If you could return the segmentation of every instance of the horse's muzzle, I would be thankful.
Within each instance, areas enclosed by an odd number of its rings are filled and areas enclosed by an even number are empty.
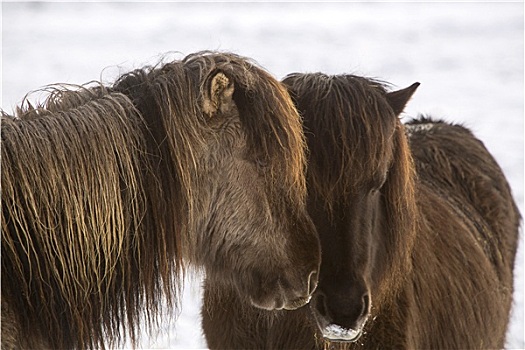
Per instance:
[[[357,313],[341,313],[342,310],[345,310],[344,305],[338,305],[338,308],[334,308],[334,305],[330,305],[326,300],[327,296],[321,292],[317,292],[311,304],[311,310],[318,326],[324,338],[332,341],[347,342],[355,342],[361,335],[370,315],[371,301],[368,293],[365,293],[361,298],[360,304],[356,305]]]

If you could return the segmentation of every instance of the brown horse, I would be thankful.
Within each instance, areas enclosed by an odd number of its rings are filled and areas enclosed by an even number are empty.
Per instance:
[[[187,264],[205,269],[209,278],[231,286],[245,302],[266,309],[293,309],[305,304],[316,286],[320,255],[319,244],[314,225],[306,212],[305,143],[299,116],[288,94],[281,84],[250,60],[233,54],[202,52],[171,63],[137,70],[120,77],[114,85],[54,90],[43,105],[19,108],[15,116],[2,115],[2,348],[94,348],[119,345],[127,336],[136,344],[142,319],[150,329],[158,324],[161,305],[165,300],[172,313],[177,304],[182,274]]]
[[[315,222],[321,240],[322,260],[318,286],[309,307],[291,311],[266,312],[241,303],[233,292],[207,281],[202,316],[206,338],[211,348],[307,349],[326,348],[360,349],[440,349],[503,348],[513,292],[513,271],[520,217],[508,184],[499,166],[480,141],[464,127],[424,118],[403,125],[398,117],[419,84],[394,92],[387,92],[384,83],[351,75],[328,76],[323,74],[293,74],[283,79],[303,118],[310,154],[307,176],[309,213]]]

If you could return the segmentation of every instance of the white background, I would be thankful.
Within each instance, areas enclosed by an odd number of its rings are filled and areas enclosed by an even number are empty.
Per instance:
[[[253,58],[278,78],[292,72],[352,73],[387,80],[400,89],[418,80],[422,84],[405,111],[407,116],[426,113],[469,126],[495,156],[509,179],[516,199],[523,214],[524,93],[523,56],[524,3],[291,3],[84,3],[2,3],[2,108],[8,112],[29,92],[51,83],[83,83],[93,80],[113,81],[117,75],[146,64],[155,64],[165,56],[178,59],[189,53],[206,49],[230,51]],[[181,315],[176,322],[166,323],[157,336],[142,339],[142,348],[205,348],[199,318],[200,300],[199,275],[187,282]],[[522,235],[516,270],[514,311],[508,335],[507,349],[525,348],[524,331],[524,283],[525,267]]]

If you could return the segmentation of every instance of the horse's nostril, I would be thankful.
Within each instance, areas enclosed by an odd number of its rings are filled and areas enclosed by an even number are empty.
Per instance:
[[[318,282],[318,272],[315,270],[311,272],[308,278],[308,295],[311,295],[315,290],[317,286]]]

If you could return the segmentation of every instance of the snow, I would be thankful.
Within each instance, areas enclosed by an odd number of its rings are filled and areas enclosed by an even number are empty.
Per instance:
[[[9,112],[30,91],[51,83],[83,83],[93,80],[111,81],[121,73],[146,64],[155,64],[161,59],[180,58],[189,53],[206,49],[233,51],[253,58],[280,79],[289,72],[323,71],[332,74],[345,72],[380,78],[402,88],[418,81],[422,83],[406,110],[406,114],[413,116],[422,112],[467,125],[480,137],[498,160],[509,180],[523,214],[524,93],[523,64],[524,2],[401,3],[381,2],[357,3],[306,3],[218,2],[134,3],[124,2],[102,3],[8,3],[2,2],[2,108]],[[146,348],[206,348],[200,325],[200,282],[198,274],[193,281],[186,284],[181,314],[176,321],[160,329],[158,337],[144,338],[141,347]],[[508,349],[525,348],[524,330],[525,266],[522,234],[516,267],[515,302],[507,343]]]
[[[331,324],[324,328],[322,332],[324,337],[331,340],[348,341],[354,341],[361,333],[362,329],[357,330],[344,328],[336,324]]]

